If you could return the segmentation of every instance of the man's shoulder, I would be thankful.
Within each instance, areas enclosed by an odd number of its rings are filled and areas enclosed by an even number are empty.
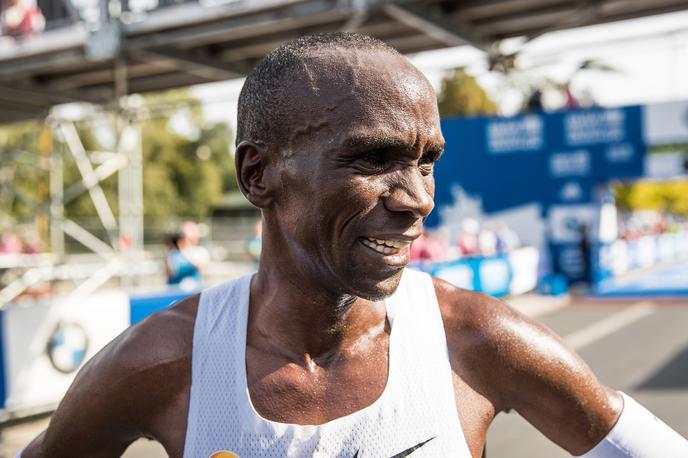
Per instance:
[[[496,356],[496,352],[503,350],[501,342],[509,338],[508,334],[512,332],[516,323],[521,321],[525,318],[501,300],[482,293],[466,290],[455,286],[443,280],[433,277],[433,282],[445,330],[450,351],[454,350],[462,354],[478,354]]]
[[[503,301],[484,294],[458,288],[440,279],[433,278],[436,293],[444,325],[453,370],[476,389],[485,394],[499,411],[513,407],[514,391],[520,389],[529,384],[542,368],[541,362],[548,358],[546,348],[541,345],[545,341],[559,344],[556,337],[549,330],[515,310]]]
[[[92,358],[80,371],[52,418],[50,426],[43,437],[29,449],[35,452],[41,450],[47,456],[93,456],[104,451],[121,453],[136,437],[147,436],[162,440],[176,450],[181,446],[166,436],[166,430],[172,422],[180,427],[187,420],[183,412],[186,408],[191,377],[191,358],[194,322],[199,297],[193,296],[168,309],[154,314],[123,332]]]
[[[468,332],[474,337],[479,336],[483,339],[491,339],[500,337],[503,327],[509,327],[511,322],[522,320],[524,316],[499,299],[482,293],[459,288],[441,279],[434,277],[432,279],[445,328],[455,332]]]
[[[188,372],[190,376],[193,332],[198,301],[198,295],[193,295],[166,309],[153,314],[127,329],[96,355],[82,370],[83,374],[79,374],[84,383],[89,383],[86,379],[91,379],[96,381],[106,379],[123,383],[111,384],[113,395],[117,395],[118,390],[124,386],[134,387],[143,391],[149,386],[157,386],[158,382],[167,377]]]
[[[125,333],[121,348],[117,355],[118,358],[132,359],[132,363],[140,367],[151,365],[158,365],[163,362],[177,360],[191,356],[193,337],[193,331],[199,302],[200,294],[194,294],[180,301],[167,309],[155,313],[128,329]]]
[[[186,380],[190,382],[193,333],[196,310],[198,305],[198,296],[194,295],[165,310],[155,313],[124,331],[88,362],[78,375],[73,388],[79,391],[100,385],[108,387],[103,394],[112,398],[114,402],[126,399],[130,405],[147,398],[152,391],[159,395],[160,405],[164,405],[164,397],[174,398],[184,386]]]

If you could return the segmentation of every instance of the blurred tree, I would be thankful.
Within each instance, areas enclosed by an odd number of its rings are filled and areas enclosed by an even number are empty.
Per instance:
[[[47,198],[47,189],[45,185],[48,174],[48,163],[39,155],[37,147],[41,132],[40,126],[33,122],[11,124],[0,129],[0,220],[3,226],[13,225],[18,221],[30,220],[34,215],[35,210],[41,201]]]
[[[148,115],[142,120],[144,215],[146,219],[164,223],[182,217],[202,218],[208,215],[211,207],[229,190],[236,188],[233,159],[229,153],[233,134],[231,128],[223,123],[207,123],[203,120],[201,101],[189,97],[185,89],[146,96],[143,100],[144,110]],[[29,122],[0,127],[0,214],[3,223],[30,222],[40,204],[47,203],[48,162],[37,153],[41,128],[41,123]],[[76,123],[86,151],[106,151],[112,148],[102,134],[103,125],[114,132],[114,120],[99,119]],[[82,220],[96,217],[95,208],[86,192],[68,204],[64,210],[67,217]],[[113,211],[117,216],[117,176],[112,175],[100,184]],[[80,179],[80,173],[70,155],[64,154],[64,182],[67,187]]]
[[[674,181],[660,182],[643,181],[630,184],[623,184],[615,186],[615,193],[618,207],[622,210],[629,211],[643,209],[688,216],[688,181]]]
[[[199,127],[196,138],[190,138],[173,130],[169,118],[157,117],[151,119],[144,124],[142,135],[144,163],[144,206],[146,218],[167,219],[171,216],[181,216],[199,218],[207,216],[211,207],[220,200],[224,192],[236,188],[233,160],[229,153],[232,131],[225,123]]]
[[[442,80],[440,93],[438,97],[438,104],[440,116],[445,117],[450,117],[471,116],[493,114],[497,113],[497,106],[489,97],[485,91],[479,84],[476,78],[468,74],[464,68],[457,68],[450,71]]]

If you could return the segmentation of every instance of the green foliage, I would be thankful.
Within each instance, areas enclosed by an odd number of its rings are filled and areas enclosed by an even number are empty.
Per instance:
[[[659,145],[651,146],[649,150],[650,153],[653,154],[670,153],[683,152],[685,158],[688,160],[688,144],[669,144],[667,145]]]
[[[450,71],[442,81],[440,93],[438,99],[438,104],[440,116],[445,117],[450,117],[471,116],[493,114],[497,113],[497,106],[490,98],[474,77],[470,75],[462,68],[457,68]]]
[[[229,143],[232,134],[230,128],[224,123],[201,128],[197,139],[190,139],[171,130],[168,120],[163,118],[149,120],[144,126],[142,135],[144,162],[144,208],[146,217],[160,220],[176,216],[200,218],[207,216],[211,207],[220,200],[224,192],[236,187],[234,176],[234,164],[229,152]]]
[[[142,135],[144,213],[146,221],[167,222],[183,217],[202,218],[208,215],[212,206],[228,191],[236,188],[233,159],[229,152],[233,134],[231,128],[224,123],[210,124],[204,123],[200,101],[189,98],[186,90],[178,90],[146,96],[143,103],[149,116],[141,121]],[[39,138],[44,127],[39,123],[31,122],[0,127],[0,217],[4,222],[11,219],[17,222],[30,221],[42,207],[45,211],[49,200],[48,159],[53,141],[39,154]],[[114,120],[99,119],[77,123],[79,137],[88,152],[112,150],[112,145],[103,145],[95,125],[109,126],[114,133]],[[76,220],[87,220],[97,215],[88,193],[84,193],[65,206],[65,215]],[[81,179],[81,174],[63,144],[63,172],[65,189]],[[115,174],[100,183],[113,211],[117,217],[117,175]],[[182,118],[183,129],[175,128],[172,119],[176,116]]]
[[[654,182],[646,181],[636,182],[638,183],[616,185],[614,191],[616,196],[617,204],[620,209],[625,211],[640,210],[653,210],[680,215],[688,216],[688,181]]]
[[[41,129],[34,123],[29,122],[10,125],[0,130],[0,214],[1,226],[13,225],[16,221],[30,218],[41,201],[46,199],[48,194],[47,181],[47,164],[45,157],[41,158],[36,150]]]

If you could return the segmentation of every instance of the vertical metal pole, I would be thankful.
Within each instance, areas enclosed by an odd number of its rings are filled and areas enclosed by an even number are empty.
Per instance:
[[[130,243],[131,251],[135,252],[143,249],[143,207],[142,174],[141,128],[136,121],[132,120],[123,130],[121,135],[120,152],[126,157],[127,166],[120,170],[119,181],[120,209],[120,220],[121,236],[126,238]]]
[[[124,155],[127,165],[120,170],[118,178],[120,240],[123,242],[122,247],[126,252],[130,262],[135,262],[141,258],[144,247],[143,234],[144,230],[143,223],[143,199],[141,129],[139,121],[135,113],[126,112],[119,115],[119,123],[121,127],[118,153]]]
[[[115,101],[119,108],[127,108],[121,106],[122,101],[120,99],[128,94],[128,75],[127,62],[125,57],[119,56],[121,57],[116,58],[114,64],[114,79]]]
[[[65,252],[64,247],[64,235],[63,231],[64,213],[63,190],[64,192],[63,173],[63,165],[62,146],[56,135],[53,133],[53,145],[50,157],[50,238],[51,251],[59,258],[63,257]]]
[[[144,249],[144,215],[143,192],[143,170],[142,147],[142,129],[138,118],[131,120],[132,137],[132,148],[130,154],[131,161],[132,211],[132,234],[133,248],[138,253],[142,253]]]

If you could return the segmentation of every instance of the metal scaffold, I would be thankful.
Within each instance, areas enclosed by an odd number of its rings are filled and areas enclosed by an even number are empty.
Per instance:
[[[99,163],[94,163],[93,156],[85,147],[77,127],[77,121],[64,115],[65,110],[55,109],[44,121],[42,143],[49,142],[48,162],[49,202],[36,207],[36,215],[48,215],[49,227],[50,253],[29,255],[0,255],[0,268],[20,270],[20,274],[15,273],[15,278],[0,288],[0,310],[40,282],[69,281],[74,284],[69,296],[86,296],[117,276],[120,286],[130,287],[138,285],[140,276],[156,272],[157,266],[146,258],[143,243],[143,203],[141,133],[139,107],[130,102],[130,97],[122,97],[121,110],[109,114],[98,111],[84,113],[82,117],[114,118],[117,134],[116,146],[113,151],[98,151]],[[65,217],[64,206],[85,194],[89,195],[105,237],[99,236],[72,219]],[[81,262],[74,264],[64,250],[66,235],[90,251],[91,256],[80,255]],[[115,174],[117,179],[117,216],[111,207],[100,184]],[[79,179],[72,183],[64,183],[64,163],[67,158],[74,162],[79,172]]]

